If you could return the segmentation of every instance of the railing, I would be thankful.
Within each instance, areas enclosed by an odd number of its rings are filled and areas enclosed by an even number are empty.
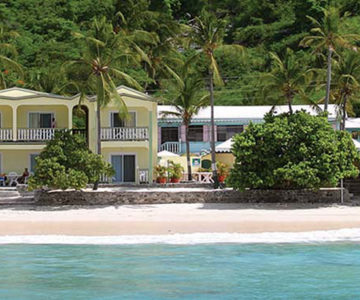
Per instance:
[[[180,153],[181,151],[181,143],[179,142],[166,142],[162,144],[161,143],[159,151],[167,151],[175,153]]]
[[[144,127],[136,127],[132,128],[122,127],[114,127],[112,128],[101,128],[101,140],[110,141],[131,141],[148,140],[149,138],[148,132],[148,128]]]
[[[0,141],[11,141],[13,138],[12,129],[1,128],[0,131]]]
[[[139,183],[149,183],[149,170],[147,169],[140,169],[138,170],[139,178],[138,176],[139,180]]]
[[[60,131],[65,129],[45,128],[27,128],[25,129],[18,129],[17,134],[17,139],[20,141],[47,141],[52,139],[57,131]]]

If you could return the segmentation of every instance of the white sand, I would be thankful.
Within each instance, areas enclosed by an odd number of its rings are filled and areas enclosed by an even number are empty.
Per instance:
[[[31,209],[18,207],[5,209],[0,209],[0,235],[118,235],[186,233],[215,232],[245,233],[266,232],[297,232],[321,230],[332,230],[348,228],[360,228],[360,206],[332,206],[326,207],[270,204],[266,205],[226,204],[159,204],[157,205],[129,205],[102,208],[92,207],[40,207]]]

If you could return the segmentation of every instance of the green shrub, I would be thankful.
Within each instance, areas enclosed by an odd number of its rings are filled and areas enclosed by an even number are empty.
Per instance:
[[[45,148],[36,159],[37,163],[34,176],[31,176],[29,180],[29,189],[45,188],[56,189],[64,189],[72,188],[78,190],[85,187],[90,183],[94,183],[99,180],[101,175],[112,176],[114,171],[111,165],[103,160],[102,156],[93,153],[89,150],[85,141],[80,135],[73,135],[69,132],[61,132],[56,134],[53,140],[49,141]]]
[[[291,115],[285,114],[277,116],[270,114],[266,115],[264,124],[250,124],[244,132],[234,137],[234,142],[232,150],[235,157],[235,163],[227,182],[236,189],[250,188],[255,189],[297,189],[308,188],[315,189],[321,187],[335,187],[341,178],[358,176],[358,170],[355,164],[359,159],[359,155],[355,148],[349,133],[345,132],[335,131],[331,126],[324,115],[318,116],[312,116],[302,111]]]

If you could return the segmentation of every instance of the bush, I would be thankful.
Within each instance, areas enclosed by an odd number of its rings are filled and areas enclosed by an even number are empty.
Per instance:
[[[102,156],[93,153],[89,150],[85,141],[80,135],[73,135],[69,132],[61,132],[56,134],[53,140],[49,141],[46,147],[36,159],[37,163],[34,176],[31,176],[29,180],[29,189],[33,190],[39,188],[64,189],[73,188],[78,190],[85,187],[90,183],[94,183],[99,180],[101,175],[112,176],[114,171],[111,165],[103,160]]]
[[[328,122],[325,116],[312,116],[303,111],[291,115],[287,114],[276,116],[270,114],[266,115],[264,124],[250,124],[242,134],[235,136],[232,151],[235,157],[235,163],[227,182],[236,189],[250,188],[255,189],[294,189],[328,187],[335,187],[340,179],[359,175],[355,164],[359,159],[359,155],[355,148],[349,133],[345,132],[335,131]]]

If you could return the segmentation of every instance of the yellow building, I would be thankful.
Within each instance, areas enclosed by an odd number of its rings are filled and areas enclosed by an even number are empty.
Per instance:
[[[42,151],[47,141],[51,139],[56,131],[67,129],[73,130],[74,134],[81,134],[86,135],[89,147],[95,153],[97,149],[96,134],[96,103],[93,97],[80,104],[86,115],[86,128],[82,130],[73,129],[73,114],[79,103],[79,96],[68,97],[29,90],[16,87],[0,91],[0,173],[6,173],[15,172],[20,175],[26,167],[33,173],[36,162],[35,157]],[[152,181],[153,173],[153,168],[156,164],[157,144],[157,104],[150,96],[121,85],[117,90],[124,100],[129,110],[129,117],[124,121],[118,116],[118,109],[115,103],[111,103],[101,111],[101,151],[104,159],[112,164],[117,174],[110,181],[115,182],[129,182]]]

